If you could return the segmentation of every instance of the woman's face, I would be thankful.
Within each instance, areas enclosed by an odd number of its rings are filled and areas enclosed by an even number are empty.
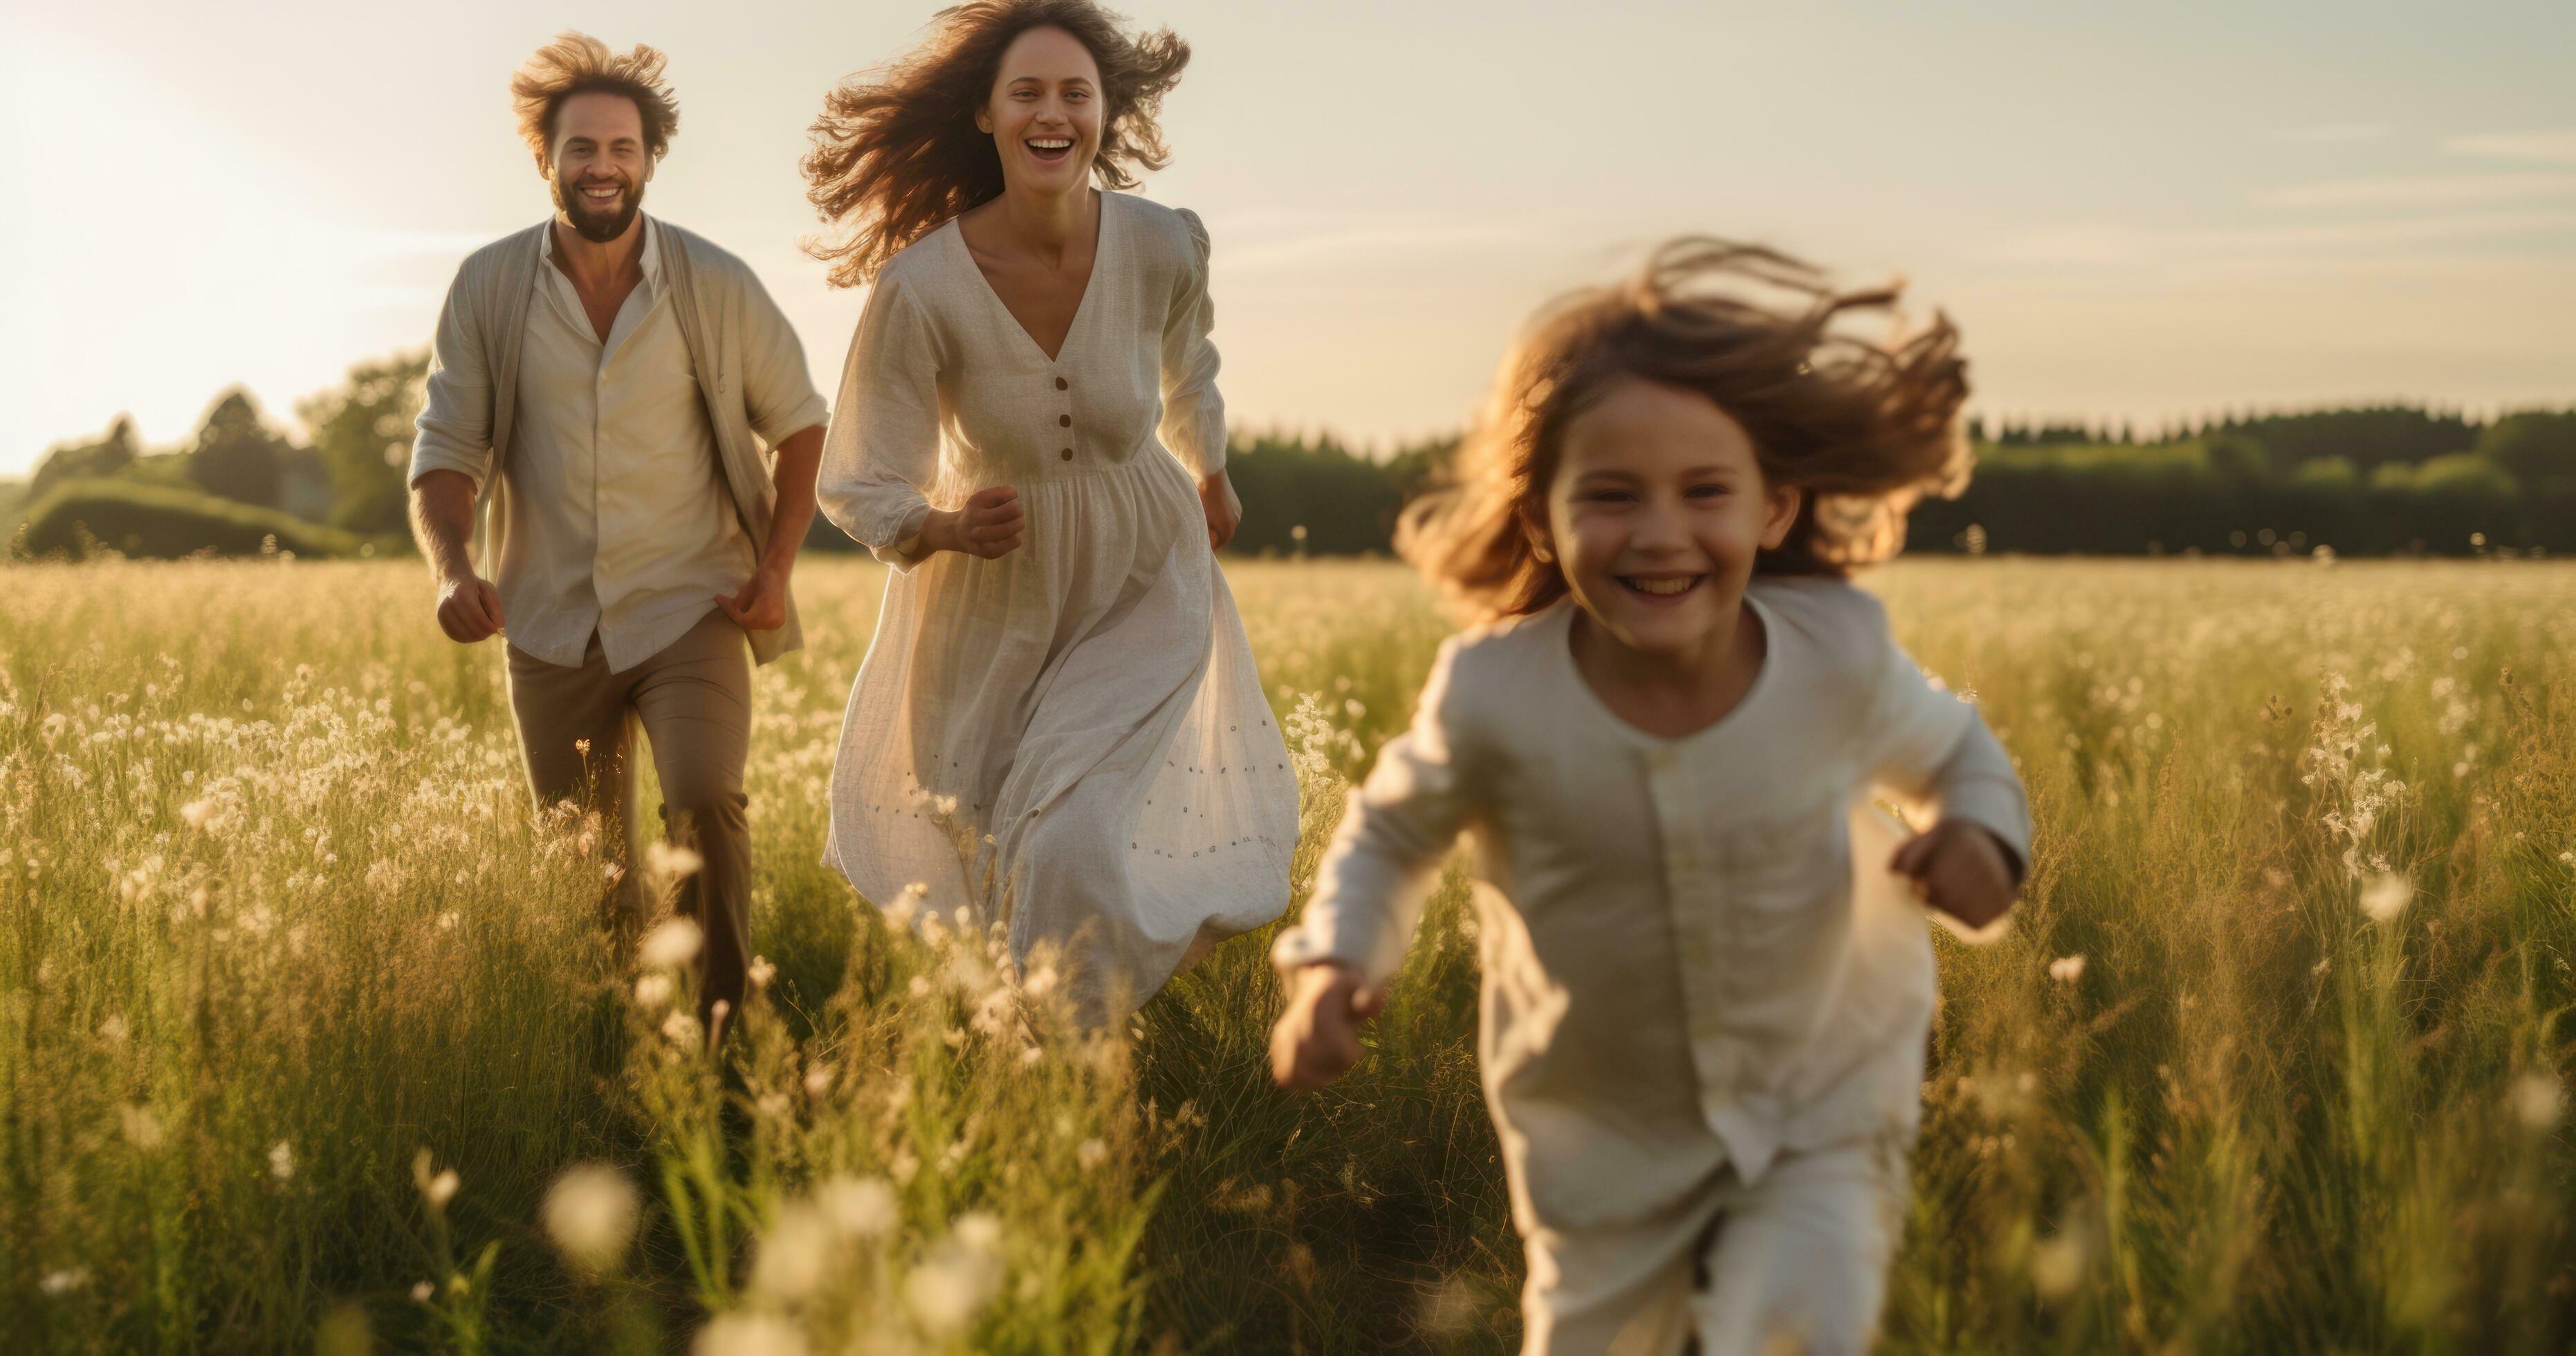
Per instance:
[[[1687,660],[1730,634],[1759,550],[1780,545],[1794,521],[1801,497],[1797,488],[1766,485],[1751,438],[1738,422],[1701,394],[1627,377],[1566,423],[1556,474],[1547,489],[1547,522],[1533,533],[1555,558],[1576,600],[1615,639],[1636,652]]]
[[[1085,186],[1099,145],[1101,112],[1098,68],[1089,50],[1069,32],[1057,27],[1036,27],[1019,34],[1005,50],[989,98],[976,117],[978,128],[994,136],[1006,184],[1012,190],[1051,194],[1070,193]]]

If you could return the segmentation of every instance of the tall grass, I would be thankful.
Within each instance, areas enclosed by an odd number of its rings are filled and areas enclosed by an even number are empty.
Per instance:
[[[678,933],[622,947],[597,925],[605,878],[596,825],[529,814],[495,654],[439,639],[415,567],[270,563],[29,567],[0,573],[0,1326],[11,1349],[945,1351],[1510,1350],[1521,1267],[1473,1061],[1475,941],[1455,876],[1441,890],[1363,1066],[1327,1093],[1292,1100],[1267,1086],[1265,935],[1230,943],[1107,1041],[1073,1032],[1046,997],[1015,1002],[983,918],[891,921],[817,864],[838,714],[871,628],[881,573],[822,560],[799,575],[814,649],[762,670],[750,781],[758,870],[752,931],[768,975],[724,1067],[696,1059]],[[1944,998],[1885,1346],[1891,1351],[2557,1351],[2576,1338],[2576,1186],[2564,1108],[2576,901],[2576,570],[2554,565],[2154,565],[1986,560],[1904,564],[1870,576],[1918,659],[1978,700],[2024,768],[2040,839],[2018,924],[1995,946],[1942,949]],[[1391,565],[1275,563],[1231,569],[1306,792],[1300,890],[1352,777],[1404,718],[1442,627],[1423,590]]]

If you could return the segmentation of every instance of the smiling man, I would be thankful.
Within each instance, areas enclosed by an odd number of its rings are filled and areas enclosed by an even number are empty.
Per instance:
[[[410,474],[414,531],[438,581],[438,624],[460,644],[505,634],[509,691],[532,789],[541,809],[568,800],[602,815],[624,870],[611,894],[622,915],[641,903],[632,869],[634,730],[648,738],[663,793],[666,835],[675,846],[671,906],[701,925],[700,1007],[711,1041],[744,997],[750,869],[743,778],[750,720],[750,669],[802,644],[788,579],[811,517],[825,414],[794,332],[745,264],[705,240],[641,213],[643,195],[678,125],[661,52],[640,45],[621,57],[589,36],[567,33],[531,57],[511,82],[521,130],[553,195],[553,218],[480,249],[463,263],[442,307]]]

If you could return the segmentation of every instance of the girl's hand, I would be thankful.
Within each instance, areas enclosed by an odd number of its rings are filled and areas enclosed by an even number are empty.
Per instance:
[[[1383,1008],[1383,993],[1363,992],[1360,971],[1337,962],[1318,962],[1299,969],[1287,1007],[1272,1032],[1273,1077],[1282,1088],[1307,1091],[1325,1085],[1349,1070],[1361,1056],[1358,1028]]]
[[[1002,557],[1022,544],[1026,518],[1014,487],[994,486],[975,492],[958,511],[933,510],[924,522],[920,539],[928,551],[955,551],[987,559]]]
[[[1900,846],[1890,859],[1889,870],[1910,878],[1926,904],[1954,918],[1973,932],[1989,926],[2010,910],[2017,889],[2005,851],[1991,831],[1965,820],[1945,819]]]
[[[1235,534],[1242,516],[1242,506],[1226,472],[1220,470],[1199,480],[1199,491],[1207,524],[1212,549],[1223,549]]]

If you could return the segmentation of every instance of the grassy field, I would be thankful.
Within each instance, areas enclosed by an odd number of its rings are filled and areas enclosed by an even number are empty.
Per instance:
[[[760,864],[754,942],[773,970],[726,1073],[691,1058],[669,934],[618,955],[592,921],[603,875],[595,834],[528,814],[495,650],[440,639],[416,564],[261,563],[31,567],[0,571],[0,1343],[13,1350],[1157,1351],[1510,1350],[1520,1265],[1472,1059],[1475,949],[1457,878],[1443,888],[1362,1068],[1327,1094],[1291,1100],[1267,1086],[1263,1042],[1278,999],[1257,937],[1237,940],[1147,1008],[1125,1040],[1085,1040],[1039,998],[1020,1016],[995,982],[980,918],[898,932],[817,863],[826,774],[882,581],[873,566],[818,560],[799,575],[813,649],[762,671],[750,788]],[[1985,559],[1902,564],[1868,576],[1921,662],[1976,698],[2024,768],[2040,843],[2016,929],[1977,950],[1947,945],[1914,1213],[1892,1287],[1885,1349],[1897,1352],[2559,1352],[2576,1339],[2576,1172],[2565,1109],[2576,942],[2576,568],[2551,564],[2126,564]],[[1271,563],[1231,568],[1307,796],[1299,889],[1352,777],[1403,719],[1443,627],[1422,589],[1390,565]]]

